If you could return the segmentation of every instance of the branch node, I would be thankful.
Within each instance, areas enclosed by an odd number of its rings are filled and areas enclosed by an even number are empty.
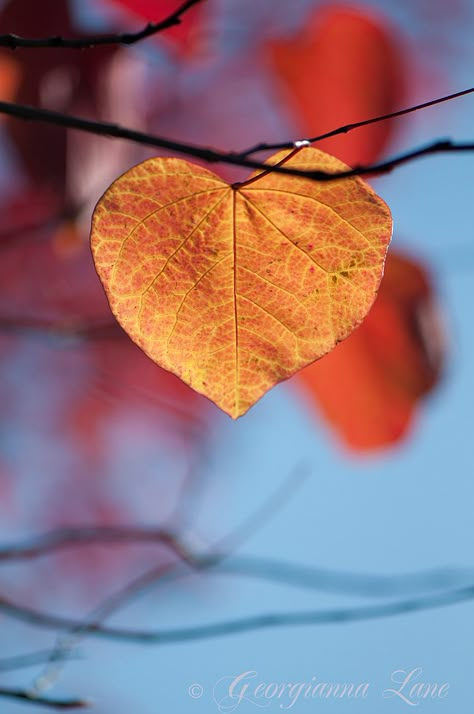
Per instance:
[[[311,142],[307,139],[303,139],[301,140],[297,140],[293,142],[293,145],[295,149],[311,146]]]

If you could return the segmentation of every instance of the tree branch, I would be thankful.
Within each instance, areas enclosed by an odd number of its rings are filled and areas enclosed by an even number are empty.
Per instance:
[[[0,595],[0,611],[5,615],[19,621],[35,626],[61,631],[82,629],[90,633],[94,633],[100,626],[96,623],[85,623],[79,619],[76,619],[50,614],[21,605],[15,603]],[[129,632],[118,627],[117,632],[120,639],[127,638]],[[55,650],[52,650],[50,654],[55,655]]]
[[[319,610],[303,612],[285,612],[265,614],[241,618],[208,625],[173,629],[151,632],[135,633],[135,637],[142,635],[140,641],[150,644],[170,644],[211,638],[270,628],[339,624],[391,617],[468,602],[474,600],[474,584],[470,586],[439,594],[408,599],[392,603],[373,606]],[[97,632],[93,634],[105,635],[105,631]]]
[[[84,708],[91,706],[92,702],[81,699],[52,699],[42,696],[36,696],[35,693],[20,689],[0,687],[0,697],[4,697],[24,701],[22,702],[38,705],[56,710],[64,710]]]
[[[12,671],[37,666],[43,664],[51,658],[52,650],[41,650],[19,655],[15,655],[8,657],[4,657],[0,659],[0,672]],[[72,657],[78,657],[77,653],[72,655]]]
[[[310,143],[314,143],[343,134],[345,134],[356,129],[376,123],[392,119],[446,102],[469,94],[474,93],[474,87],[464,90],[429,101],[387,114],[378,116],[373,118],[345,125],[326,133],[304,140]],[[240,156],[245,157],[258,152],[265,151],[274,151],[294,148],[296,142],[291,141],[279,143],[260,143],[240,153]]]
[[[269,168],[268,164],[241,155],[234,152],[225,152],[182,142],[178,142],[109,123],[88,120],[78,117],[40,108],[0,101],[0,114],[5,114],[22,120],[43,122],[110,138],[118,138],[184,155],[210,163],[221,163],[265,171]],[[307,171],[280,166],[272,168],[272,172],[326,182],[346,178],[388,173],[395,167],[424,156],[442,153],[474,152],[474,142],[456,142],[445,138],[384,161],[367,166],[359,166],[342,172],[328,173],[321,171]]]
[[[168,546],[195,571],[205,571],[214,576],[236,576],[261,579],[294,587],[370,597],[387,597],[425,589],[456,587],[467,570],[449,568],[435,569],[420,573],[389,576],[347,573],[329,569],[295,564],[272,558],[253,556],[236,556],[222,550],[202,554],[190,552],[173,533],[165,530],[135,526],[91,526],[60,529],[34,537],[26,542],[0,547],[0,562],[28,560],[52,555],[59,550],[87,546],[102,545],[119,546],[125,544],[159,544]],[[168,581],[173,577],[171,568],[166,576]],[[184,574],[179,567],[176,578]]]
[[[88,618],[65,628],[67,632],[65,636],[59,639],[46,666],[36,680],[34,686],[38,692],[50,687],[59,676],[63,664],[80,640],[91,632],[102,629],[101,624],[107,617],[145,592],[168,574],[176,578],[176,564],[162,563],[146,571],[106,598],[90,613]],[[310,473],[305,469],[300,467],[289,474],[284,480],[257,509],[253,511],[217,545],[225,544],[227,548],[234,548],[239,546],[253,533],[262,527],[262,522],[275,515],[276,511],[287,503],[289,496],[294,495],[296,488],[302,484]],[[179,567],[194,568],[193,555],[186,546],[177,541],[175,551],[180,560]],[[28,616],[32,618],[32,611],[28,611]]]
[[[159,528],[108,526],[91,526],[89,527],[61,528],[32,538],[29,542],[0,547],[0,561],[10,561],[27,560],[51,554],[58,550],[73,547],[92,545],[133,543],[149,543],[166,545],[176,551],[181,547],[176,537],[169,531]]]
[[[179,628],[151,630],[135,630],[103,625],[93,622],[86,624],[80,620],[52,615],[22,608],[18,615],[19,619],[48,629],[65,630],[117,641],[154,645],[162,645],[186,642],[212,638],[270,628],[340,624],[391,617],[456,605],[474,600],[474,583],[467,586],[430,595],[409,598],[390,603],[357,607],[314,610],[299,612],[287,612],[267,613],[203,625]],[[58,649],[58,657],[63,657],[62,653]],[[1,602],[2,609],[5,601]]]
[[[177,10],[161,21],[147,24],[142,30],[134,33],[116,33],[78,38],[65,38],[58,36],[34,39],[21,37],[12,33],[0,35],[0,47],[6,47],[13,50],[20,48],[32,48],[39,49],[43,48],[82,49],[91,48],[99,46],[120,44],[131,45],[181,23],[182,17],[189,9],[206,0],[186,0]]]
[[[288,564],[264,558],[236,557],[222,565],[226,553],[209,553],[203,556],[194,555],[171,534],[164,531],[133,528],[90,528],[81,530],[68,529],[47,534],[34,543],[2,550],[2,558],[14,557],[37,557],[51,552],[60,547],[108,542],[115,543],[129,541],[168,543],[182,559],[176,564],[163,564],[145,573],[98,607],[102,614],[110,614],[148,586],[167,576],[168,581],[192,570],[199,571],[216,569],[216,574],[226,573],[275,580],[292,586],[341,592],[368,596],[392,596],[405,587],[421,588],[447,586],[456,573],[452,571],[431,571],[427,574],[394,578],[347,574]],[[5,598],[0,598],[0,610],[6,615],[32,625],[60,630],[67,630],[73,637],[87,634],[121,640],[157,644],[195,639],[271,626],[297,624],[317,624],[389,616],[413,610],[433,608],[474,598],[474,586],[468,586],[433,595],[367,608],[336,610],[258,616],[221,624],[164,631],[137,631],[101,625],[97,617],[92,621],[83,621],[42,612],[14,603]]]

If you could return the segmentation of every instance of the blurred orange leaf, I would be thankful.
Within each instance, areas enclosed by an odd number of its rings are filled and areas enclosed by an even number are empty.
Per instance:
[[[267,171],[234,188],[208,170],[180,159],[154,158],[135,167],[115,181],[97,204],[93,219],[92,248],[96,267],[116,318],[132,338],[157,364],[172,372],[235,418],[245,413],[267,390],[332,349],[336,343],[346,337],[367,314],[378,288],[391,232],[390,210],[360,178],[323,183]],[[316,149],[305,148],[296,152],[280,152],[269,161],[295,168],[333,172],[345,169],[340,161]]]
[[[313,136],[331,131],[340,126],[393,112],[402,106],[404,93],[404,70],[403,51],[395,35],[381,18],[371,11],[340,5],[331,4],[316,11],[294,37],[269,44],[270,61],[276,71],[276,76],[285,92],[290,108],[294,107],[296,120],[299,124],[302,135]],[[318,147],[335,155],[352,166],[374,162],[385,146],[395,125],[393,120],[361,128],[343,137],[339,136],[319,142]]]
[[[387,258],[385,273],[375,303],[361,326],[331,353],[301,372],[299,378],[309,396],[315,398],[324,416],[337,430],[350,447],[363,450],[385,446],[402,438],[410,424],[417,400],[429,391],[439,378],[442,365],[443,341],[439,315],[435,306],[428,278],[424,270],[411,260],[391,252]]]

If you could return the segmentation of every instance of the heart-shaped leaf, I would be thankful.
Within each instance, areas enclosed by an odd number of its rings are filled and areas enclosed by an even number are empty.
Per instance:
[[[329,351],[361,322],[373,303],[383,272],[386,251],[391,235],[391,215],[387,206],[359,177],[322,183],[271,171],[233,188],[209,170],[177,158],[154,158],[141,163],[116,180],[100,200],[94,212],[91,241],[96,268],[106,291],[112,311],[129,336],[159,365],[174,373],[199,392],[207,396],[234,419],[243,414],[273,386]],[[336,172],[347,168],[341,161],[309,146],[286,158],[285,167]],[[281,152],[270,159],[271,166],[284,160],[289,152]]]

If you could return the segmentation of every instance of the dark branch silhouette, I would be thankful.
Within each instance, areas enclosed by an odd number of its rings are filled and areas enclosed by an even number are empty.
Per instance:
[[[187,0],[178,9],[163,20],[159,22],[148,23],[142,30],[134,33],[114,33],[78,38],[64,38],[60,36],[53,36],[46,38],[25,38],[12,33],[0,35],[0,47],[6,47],[13,50],[20,48],[33,48],[37,49],[46,48],[77,49],[84,49],[107,45],[131,45],[152,36],[181,23],[183,15],[192,7],[206,0]]]
[[[118,138],[198,159],[210,163],[221,163],[269,172],[269,165],[234,152],[226,152],[168,139],[106,122],[93,121],[74,116],[40,108],[0,101],[0,114],[5,114],[22,120],[43,122],[110,138]],[[322,171],[307,171],[280,166],[271,168],[273,172],[325,182],[352,177],[384,174],[401,165],[421,157],[443,153],[459,153],[474,151],[474,142],[458,142],[448,139],[435,141],[422,147],[404,153],[387,160],[367,166],[360,166],[340,172],[329,173]],[[302,142],[295,142],[298,147]]]
[[[310,143],[314,143],[343,134],[345,134],[362,127],[399,117],[455,99],[470,94],[474,92],[474,87],[472,87],[458,92],[387,114],[374,117],[370,119],[344,125],[328,132],[305,140]],[[291,141],[279,143],[260,143],[240,153],[240,156],[245,157],[258,152],[267,151],[274,151],[294,148],[296,142]]]
[[[19,700],[23,702],[41,706],[56,710],[66,710],[86,708],[91,706],[91,702],[81,699],[52,699],[42,696],[37,696],[28,690],[0,687],[0,697]]]

